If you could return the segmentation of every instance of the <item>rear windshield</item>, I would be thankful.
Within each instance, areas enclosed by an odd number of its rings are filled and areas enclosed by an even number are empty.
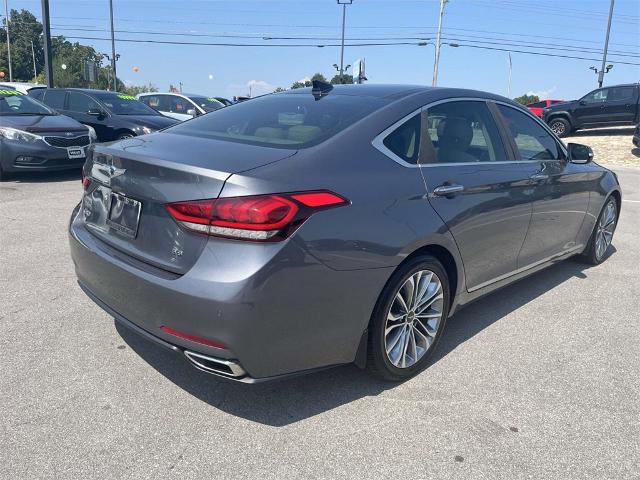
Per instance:
[[[295,149],[307,147],[320,143],[346,128],[386,104],[386,100],[377,98],[340,95],[329,95],[317,100],[310,94],[267,95],[227,107],[170,128],[167,132],[206,138],[212,138],[256,145]]]
[[[113,114],[120,115],[152,115],[156,116],[160,115],[159,113],[143,103],[139,101],[133,96],[115,93],[101,93],[95,95]]]

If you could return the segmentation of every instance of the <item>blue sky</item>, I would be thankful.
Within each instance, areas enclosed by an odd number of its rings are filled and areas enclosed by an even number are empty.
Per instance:
[[[276,44],[295,43],[339,43],[342,12],[335,0],[171,0],[114,0],[115,30],[129,30],[116,35],[121,38],[178,41]],[[250,85],[254,95],[285,87],[318,71],[330,78],[335,72],[332,65],[339,62],[340,47],[238,47],[171,45],[119,42],[116,50],[122,55],[118,65],[119,78],[137,84],[151,82],[162,90],[181,81],[185,91],[224,96],[248,94]],[[610,0],[566,0],[562,2],[543,0],[449,0],[444,19],[444,42],[600,59]],[[421,37],[435,39],[439,0],[355,0],[347,9],[347,38],[360,39],[351,42],[419,42]],[[596,75],[588,68],[592,65],[600,66],[600,61],[557,58],[513,52],[512,97],[527,92],[537,92],[544,97],[564,99],[576,98],[596,87]],[[393,46],[352,46],[345,49],[345,64],[362,57],[366,59],[367,75],[371,83],[394,83],[431,84],[434,54],[434,46],[397,45]],[[460,46],[456,48],[444,45],[441,56],[439,85],[472,88],[506,95],[508,83],[508,52]],[[605,84],[640,81],[640,66],[619,64],[615,60],[640,64],[640,0],[616,0],[609,50],[628,56],[610,55],[610,61],[616,65],[605,77]],[[108,0],[51,0],[52,34],[108,38]],[[10,8],[31,10],[40,19],[40,0],[9,0]],[[101,52],[110,52],[110,42],[102,40],[76,40],[91,45]],[[312,38],[296,40],[263,40],[263,37],[302,37]]]

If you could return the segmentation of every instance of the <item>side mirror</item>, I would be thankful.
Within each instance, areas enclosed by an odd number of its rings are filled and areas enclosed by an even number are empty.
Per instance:
[[[580,144],[570,143],[566,146],[568,147],[569,159],[572,163],[579,164],[585,164],[589,163],[593,160],[594,156],[593,150],[588,146]]]
[[[98,117],[102,117],[104,116],[104,112],[102,110],[95,108],[90,108],[87,112],[88,115]]]
[[[186,112],[187,115],[191,115],[192,117],[196,117],[197,115],[197,111],[194,109],[188,109]]]

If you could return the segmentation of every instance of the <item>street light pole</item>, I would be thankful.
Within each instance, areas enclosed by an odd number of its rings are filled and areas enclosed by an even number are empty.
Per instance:
[[[5,0],[5,22],[6,32],[7,50],[8,58],[9,80],[11,82],[13,82],[11,53],[10,38],[9,17],[8,0]]]
[[[114,31],[113,8],[113,0],[109,0],[110,15],[111,37],[112,54],[111,57],[111,65],[113,74],[114,84],[114,91],[118,90],[117,82],[116,63],[116,57],[115,44]]]
[[[344,55],[345,35],[346,13],[346,5],[352,4],[353,0],[337,0],[337,3],[343,5],[342,20],[342,24],[341,47],[340,67],[339,72],[341,79],[344,72]]]
[[[433,74],[432,86],[436,86],[438,79],[438,71],[440,55],[441,41],[442,22],[444,13],[444,9],[446,4],[450,0],[440,0],[440,6],[438,26],[436,42],[435,51],[434,69]]]
[[[608,24],[606,34],[604,49],[603,54],[602,65],[599,73],[598,74],[598,84],[601,88],[603,83],[604,78],[604,74],[609,71],[607,70],[605,71],[609,39],[612,20],[612,16],[614,7],[614,0],[611,0],[608,20]]]
[[[508,92],[507,97],[511,99],[511,91],[512,71],[512,61],[511,54],[509,51],[508,54],[509,66],[508,85]]]

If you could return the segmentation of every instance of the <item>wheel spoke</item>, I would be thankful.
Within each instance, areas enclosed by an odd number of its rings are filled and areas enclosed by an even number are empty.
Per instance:
[[[405,314],[409,312],[409,308],[405,300],[402,295],[401,291],[402,289],[397,293],[395,299],[400,305],[400,307],[404,310]]]

